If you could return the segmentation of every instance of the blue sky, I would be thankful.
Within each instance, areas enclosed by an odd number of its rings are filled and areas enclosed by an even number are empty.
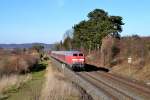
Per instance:
[[[70,29],[73,25],[79,23],[82,19],[87,19],[87,14],[91,11],[96,8],[104,9],[105,10],[111,15],[118,15],[123,17],[123,21],[125,24],[123,27],[123,31],[120,35],[127,35],[136,34],[144,36],[150,36],[150,0],[0,0],[0,43],[27,43],[34,42],[53,43],[62,39],[63,35],[64,34],[66,30]]]

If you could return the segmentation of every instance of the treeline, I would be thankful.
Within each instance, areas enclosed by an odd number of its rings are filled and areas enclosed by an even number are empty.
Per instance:
[[[64,38],[64,40],[59,43],[56,44],[56,50],[83,50],[88,51],[90,52],[91,50],[98,49],[101,47],[102,41],[103,38],[109,35],[111,35],[111,36],[119,39],[120,38],[120,34],[118,33],[122,32],[122,25],[124,25],[123,20],[122,22],[123,18],[120,16],[114,16],[110,15],[105,11],[102,9],[96,9],[90,12],[89,12],[87,16],[89,18],[86,20],[84,20],[77,24],[72,27],[72,30],[66,32]]]

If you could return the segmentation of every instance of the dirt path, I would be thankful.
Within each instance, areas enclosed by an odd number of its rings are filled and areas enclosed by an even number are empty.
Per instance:
[[[42,94],[40,98],[40,100],[81,100],[81,96],[79,90],[70,82],[69,82],[63,74],[55,69],[51,63],[50,61],[49,64],[49,65],[46,70],[46,80],[41,94]]]

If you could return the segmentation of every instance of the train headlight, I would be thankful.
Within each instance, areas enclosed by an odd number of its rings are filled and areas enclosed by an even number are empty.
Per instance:
[[[84,62],[84,59],[79,59],[79,61]]]
[[[85,59],[72,59],[72,62],[75,63],[81,63],[82,62],[83,64],[84,60]]]
[[[79,60],[77,59],[72,59],[73,62],[77,62]]]

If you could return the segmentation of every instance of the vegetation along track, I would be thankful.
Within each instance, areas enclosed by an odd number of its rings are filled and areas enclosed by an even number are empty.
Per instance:
[[[128,80],[124,78],[112,74],[99,71],[95,71],[91,72],[78,72],[79,75],[90,82],[97,87],[103,88],[101,90],[105,91],[106,92],[112,96],[122,100],[122,99],[127,100],[131,99],[142,100],[149,100],[150,96],[150,91],[149,87],[144,86]]]

